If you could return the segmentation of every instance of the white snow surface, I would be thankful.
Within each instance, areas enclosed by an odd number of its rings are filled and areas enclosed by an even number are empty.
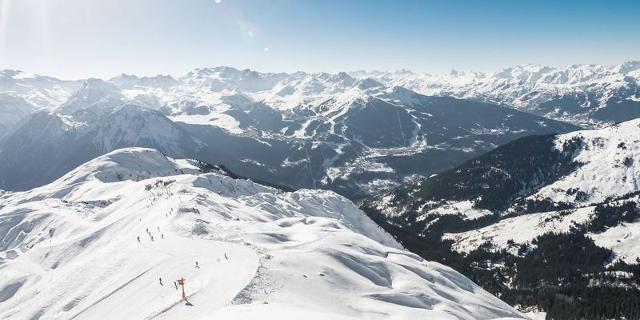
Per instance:
[[[301,319],[475,319],[524,318],[521,314],[448,267],[424,260],[405,250],[352,203],[334,192],[305,190],[288,193],[245,180],[236,180],[219,173],[200,173],[192,161],[171,159],[152,149],[128,148],[114,151],[84,164],[51,184],[25,192],[0,194],[0,319]],[[189,306],[182,300],[173,282],[180,277],[185,277]]]
[[[572,225],[585,222],[589,220],[593,212],[593,207],[581,208],[567,215],[560,215],[556,212],[551,212],[528,214],[502,220],[496,223],[486,227],[460,233],[448,233],[443,236],[444,239],[450,239],[456,241],[452,247],[456,251],[468,253],[476,249],[486,241],[498,248],[514,249],[517,253],[517,247],[513,248],[509,248],[508,242],[512,241],[516,244],[524,244],[529,243],[537,237],[549,232],[554,232],[559,233],[568,231]]]
[[[581,164],[578,168],[569,174],[541,188],[527,198],[532,199],[567,203],[577,207],[565,213],[558,211],[528,214],[502,220],[489,226],[467,232],[446,234],[444,238],[455,240],[454,250],[461,252],[469,252],[476,249],[485,242],[489,242],[496,248],[506,248],[517,252],[517,246],[510,248],[507,242],[512,241],[516,244],[530,243],[535,238],[549,232],[567,232],[573,224],[585,224],[593,218],[595,205],[640,191],[640,118],[596,130],[584,130],[558,135],[555,142],[557,149],[561,150],[566,142],[576,139],[582,141],[580,147],[574,153],[573,160]],[[640,220],[612,227],[601,233],[592,233],[586,234],[599,246],[611,249],[615,254],[617,259],[633,262],[640,256]],[[467,216],[474,214],[474,209],[463,201],[439,207],[429,213],[461,213]],[[611,204],[620,204],[626,201],[640,202],[638,195],[628,199],[612,201]]]
[[[453,233],[445,234],[444,238],[454,240],[453,248],[457,251],[467,253],[476,249],[485,242],[489,242],[496,248],[504,248],[516,255],[520,244],[529,244],[537,237],[550,232],[557,233],[568,232],[572,226],[588,223],[594,216],[595,205],[570,211],[565,214],[557,211],[529,214],[506,219],[487,227],[460,233]],[[611,249],[615,255],[613,260],[622,260],[629,263],[635,263],[636,259],[640,258],[640,221],[624,222],[617,226],[611,227],[600,233],[587,233],[586,236],[592,239],[596,245],[605,248]],[[612,202],[619,205],[625,201],[640,202],[640,197],[635,197],[630,199]],[[508,241],[513,241],[514,246],[509,246]]]
[[[570,174],[539,190],[530,198],[548,198],[552,200],[585,205],[602,202],[608,197],[620,196],[640,190],[640,118],[597,130],[585,130],[559,135],[556,141],[556,147],[560,149],[565,142],[576,138],[583,141],[573,160],[582,164],[579,168]],[[587,199],[581,200],[576,198],[577,190],[587,195]]]
[[[623,223],[617,226],[609,228],[603,232],[596,234],[588,234],[589,237],[593,239],[595,244],[601,247],[609,248],[616,254],[616,258],[632,263],[634,263],[640,256],[640,220],[633,223]]]
[[[447,215],[463,215],[465,220],[471,220],[480,218],[493,213],[489,210],[485,209],[478,209],[473,207],[473,202],[469,200],[464,200],[466,201],[461,201],[449,203],[439,206],[436,208],[428,211],[422,216],[436,215],[434,216]]]

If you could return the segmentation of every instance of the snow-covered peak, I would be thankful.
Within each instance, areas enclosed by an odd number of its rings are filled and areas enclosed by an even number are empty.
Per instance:
[[[422,100],[424,100],[425,96],[419,94],[414,91],[399,86],[395,86],[384,91],[380,96],[393,102],[398,103],[412,104],[417,103]]]
[[[90,110],[96,113],[101,114],[107,113],[120,106],[125,103],[125,98],[118,87],[108,82],[98,79],[87,79],[82,85],[66,102],[56,109],[56,112],[69,115],[84,110]]]
[[[157,148],[174,155],[185,155],[184,150],[194,150],[198,143],[182,128],[167,118],[158,111],[130,104],[126,104],[100,119],[93,132],[93,140],[104,152],[127,146],[147,146]]]
[[[197,79],[210,78],[216,76],[220,78],[232,78],[236,76],[239,72],[239,70],[235,68],[226,66],[221,66],[217,67],[211,67],[197,68],[189,72],[184,78],[187,79]]]
[[[516,311],[450,268],[424,260],[405,250],[352,203],[332,192],[305,190],[290,193],[215,173],[201,174],[188,164],[167,158],[155,150],[133,148],[113,152],[82,165],[67,177],[77,177],[74,185],[55,183],[26,192],[1,194],[0,230],[16,230],[4,234],[0,249],[2,260],[0,317],[15,319],[52,318],[59,319],[120,319],[124,318],[199,319],[237,319],[242,318],[297,319],[301,317],[312,319],[468,319],[525,318]],[[187,303],[181,299],[181,292],[174,280],[184,278]],[[139,180],[117,179],[118,174],[139,174]]]
[[[20,70],[6,69],[4,70],[0,70],[0,77],[5,79],[9,78],[14,79],[21,79],[32,78],[36,77],[36,75],[24,72]]]
[[[176,79],[169,75],[159,75],[151,77],[140,77],[133,75],[126,74],[122,74],[110,79],[109,82],[114,84],[119,87],[123,89],[144,88],[153,88],[162,89],[166,90],[179,83]]]
[[[94,78],[90,78],[83,82],[81,87],[78,92],[87,93],[85,94],[113,91],[118,91],[118,88],[114,85],[106,81],[100,79]]]
[[[315,77],[334,84],[346,87],[352,86],[356,80],[350,76],[350,75],[345,72],[340,72],[336,74],[324,73],[323,73],[312,75]]]
[[[206,88],[212,91],[217,92],[225,90],[240,90],[248,92],[257,92],[272,89],[273,87],[285,74],[262,73],[248,69],[240,70],[230,67],[223,66],[212,68],[199,68],[192,71],[180,79],[184,84],[202,88]]]
[[[41,109],[52,110],[67,99],[78,86],[78,83],[71,81],[64,81],[51,77],[38,75],[18,70],[0,70],[0,92],[22,98],[31,104]]]
[[[57,79],[50,77],[43,76],[27,72],[20,70],[9,69],[0,70],[0,83],[9,81],[11,80],[21,82],[38,82],[36,81],[42,82],[49,81],[53,82],[58,81]]]
[[[358,80],[356,87],[362,90],[367,90],[367,89],[383,87],[384,85],[378,81],[375,80],[371,78],[370,79],[369,77]]]
[[[96,158],[78,167],[54,182],[54,185],[82,183],[94,179],[104,182],[111,182],[129,180],[133,180],[137,181],[152,178],[187,173],[195,173],[199,172],[199,168],[193,163],[186,160],[178,160],[170,158],[155,149],[131,147],[129,148],[118,149]]]
[[[640,70],[640,60],[635,60],[637,61],[631,61],[625,62],[615,67],[614,68],[615,71],[620,73],[626,75],[635,71]]]

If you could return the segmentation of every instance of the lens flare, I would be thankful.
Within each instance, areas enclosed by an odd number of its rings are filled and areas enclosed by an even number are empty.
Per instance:
[[[0,59],[4,56],[6,37],[6,35],[8,24],[10,5],[10,0],[0,0]]]

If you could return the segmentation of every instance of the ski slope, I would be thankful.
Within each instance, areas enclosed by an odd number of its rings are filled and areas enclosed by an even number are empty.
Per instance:
[[[304,190],[289,193],[244,180],[233,179],[222,172],[202,173],[194,161],[171,159],[152,149],[130,148],[115,151],[84,164],[51,184],[25,192],[0,194],[0,319],[301,319],[484,319],[525,318],[521,314],[448,267],[426,261],[405,250],[348,200],[332,192]],[[184,276],[188,303],[182,300],[174,281]]]

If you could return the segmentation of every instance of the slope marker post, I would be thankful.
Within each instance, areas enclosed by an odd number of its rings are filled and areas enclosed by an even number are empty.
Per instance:
[[[184,287],[185,281],[185,279],[181,277],[181,278],[177,280],[178,285],[180,285],[182,290],[182,300],[186,300],[186,296]]]

